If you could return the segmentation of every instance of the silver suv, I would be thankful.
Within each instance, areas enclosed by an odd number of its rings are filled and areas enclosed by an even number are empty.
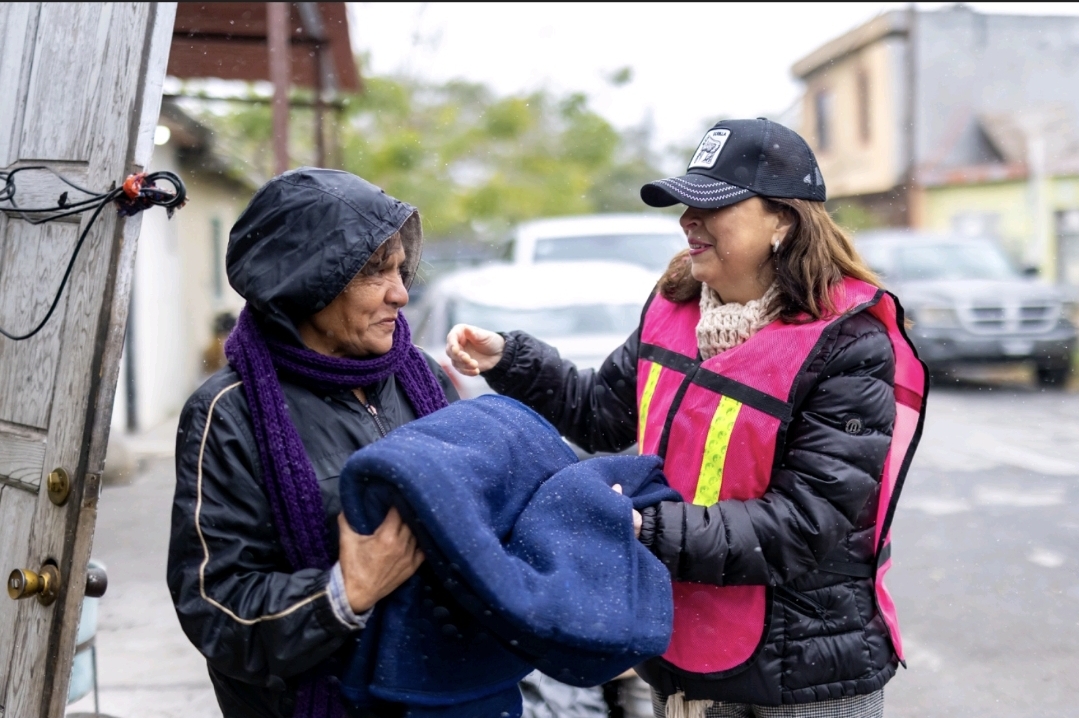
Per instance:
[[[1070,320],[1075,308],[1061,290],[1018,272],[997,244],[988,240],[968,239],[898,230],[864,232],[856,238],[858,252],[902,301],[913,324],[910,334],[922,358],[933,372],[941,372],[963,364],[983,362],[1033,361],[1039,383],[1044,386],[1062,386],[1069,377],[1077,333]]]

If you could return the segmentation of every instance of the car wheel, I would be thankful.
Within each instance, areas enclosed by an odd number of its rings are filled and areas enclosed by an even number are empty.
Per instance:
[[[1037,379],[1039,386],[1047,388],[1062,389],[1067,382],[1070,375],[1071,369],[1068,365],[1064,367],[1037,367]]]

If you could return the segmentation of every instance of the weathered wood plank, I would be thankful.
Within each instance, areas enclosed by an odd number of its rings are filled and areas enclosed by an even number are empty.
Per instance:
[[[54,400],[45,465],[74,467],[75,488],[69,505],[59,510],[40,497],[30,539],[31,552],[57,557],[66,579],[47,627],[29,620],[13,662],[30,686],[40,679],[42,686],[35,699],[25,695],[17,696],[13,705],[26,707],[26,715],[56,718],[62,715],[75,638],[76,622],[81,601],[96,512],[98,474],[91,469],[103,466],[111,405],[119,362],[127,297],[139,221],[127,220],[122,226],[115,217],[102,215],[75,270],[62,331],[63,351],[54,384]],[[120,178],[137,167],[131,166],[137,141],[134,131],[156,126],[156,117],[148,123],[141,115],[147,105],[140,88],[151,67],[163,73],[162,53],[167,56],[173,7],[156,4],[114,4],[97,83],[93,94],[96,104],[91,113],[96,119],[90,136],[89,170],[90,178]],[[21,656],[23,645],[40,644],[46,636],[49,650]],[[152,32],[157,22],[168,22],[164,31]],[[138,79],[117,82],[117,78],[131,78],[138,67]]]
[[[27,564],[28,549],[26,538],[30,532],[36,506],[36,497],[26,492],[0,485],[0,575],[0,580],[5,580],[14,568],[38,568]],[[0,706],[7,705],[5,697],[8,693],[9,678],[15,644],[16,623],[21,601],[17,603],[8,598],[5,591],[0,600]],[[5,711],[0,709],[0,714],[12,717],[19,715],[9,708]]]
[[[10,487],[0,486],[0,570],[3,574],[0,580],[6,580],[14,568],[38,568],[29,566],[27,555],[29,548],[26,542],[38,498]],[[0,706],[8,706],[5,715],[17,716],[5,696],[9,694],[8,681],[15,646],[16,624],[19,606],[23,601],[16,602],[7,597],[5,592],[0,603]]]
[[[29,84],[27,89],[21,139],[18,150],[19,159],[86,160],[89,153],[90,131],[110,133],[108,129],[95,125],[106,119],[93,113],[94,93],[98,88],[109,37],[113,34],[110,25],[115,3],[43,3],[40,13]],[[113,83],[125,75],[109,77]],[[121,118],[111,117],[106,121],[115,122]]]
[[[26,51],[28,42],[32,43],[36,32],[40,3],[10,3],[0,3],[0,98],[16,98],[25,96],[25,87],[29,80],[29,71],[32,55]],[[18,144],[17,138],[21,136],[21,114],[25,107],[23,103],[6,101],[0,104],[0,165],[10,164],[14,159]]]
[[[139,123],[135,131],[135,143],[134,152],[131,162],[140,169],[148,167],[153,153],[155,132],[159,117],[164,83],[177,7],[177,3],[156,3],[154,11],[155,15],[149,43]],[[132,238],[133,243],[138,235],[137,231]],[[119,326],[126,327],[126,321]]]
[[[17,434],[6,431],[0,426],[0,479],[24,485],[35,490],[40,487],[42,481],[46,442],[44,435],[27,435],[21,432]]]
[[[26,170],[16,175],[15,179],[16,193],[13,202],[20,208],[43,208],[56,206],[62,193],[68,192],[68,202],[75,202],[87,199],[87,195],[71,187],[47,170]],[[108,190],[108,185],[96,188],[88,186],[88,165],[84,162],[19,162],[3,169],[9,171],[20,166],[33,166],[44,165],[61,174],[75,184],[96,191]],[[75,224],[79,224],[81,220],[78,214],[55,221]],[[12,202],[2,202],[0,208],[7,209],[13,207]],[[9,212],[8,216],[19,218],[19,214]],[[33,215],[34,220],[42,215]]]
[[[62,273],[78,237],[78,225],[55,223],[34,226],[22,220],[8,217],[6,223],[6,240],[0,260],[0,325],[10,332],[30,330],[45,315],[58,287]],[[48,426],[53,382],[56,373],[61,346],[61,330],[65,307],[71,296],[71,286],[65,290],[54,316],[38,335],[18,343],[0,336],[0,420],[44,429]]]
[[[40,648],[46,644],[56,604],[43,608],[36,599],[25,599],[16,602],[13,636],[13,648],[8,665],[7,684],[5,694],[2,698],[6,710],[5,717],[24,716],[35,718],[42,715],[41,703],[45,697],[39,693],[45,668],[43,659],[45,652]],[[23,563],[27,565],[42,565],[33,552],[28,552]],[[22,492],[11,491],[12,496]],[[67,578],[61,575],[61,583]]]

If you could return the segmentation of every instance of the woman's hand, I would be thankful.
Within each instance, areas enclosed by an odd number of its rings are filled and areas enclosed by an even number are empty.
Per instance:
[[[643,523],[643,519],[641,513],[635,509],[632,510],[632,518],[635,537],[639,539]],[[615,484],[611,487],[615,492],[621,494],[623,493],[621,485]]]
[[[466,324],[458,324],[451,329],[447,337],[446,353],[456,370],[465,376],[476,376],[495,367],[502,357],[506,341],[499,334]]]
[[[357,614],[362,613],[373,607],[377,601],[387,596],[414,574],[425,558],[423,553],[417,548],[415,538],[396,509],[391,507],[381,525],[369,536],[360,534],[352,530],[342,514],[338,515],[340,536],[339,547],[339,561],[342,571],[347,598],[352,609]]]

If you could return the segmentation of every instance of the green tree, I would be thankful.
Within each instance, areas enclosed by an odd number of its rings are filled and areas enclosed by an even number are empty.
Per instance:
[[[364,94],[349,98],[338,125],[340,165],[420,208],[428,236],[468,238],[533,217],[611,211],[641,211],[638,187],[660,175],[645,128],[621,133],[590,107],[586,95],[555,96],[545,91],[500,98],[484,85],[458,81],[438,85],[407,79],[369,76]],[[272,165],[270,108],[232,105],[227,111],[208,106],[200,117],[218,131],[218,138],[260,174],[269,176]],[[291,122],[291,154],[296,165],[313,162],[311,111],[293,110]]]

